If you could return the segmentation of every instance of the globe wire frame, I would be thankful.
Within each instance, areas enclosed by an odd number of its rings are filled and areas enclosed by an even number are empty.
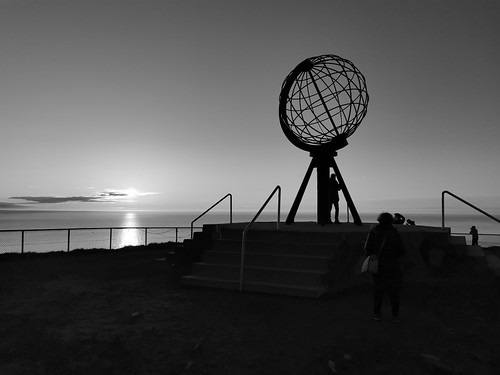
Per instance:
[[[284,79],[279,98],[279,118],[282,129],[289,141],[297,147],[310,152],[320,151],[329,152],[339,150],[347,145],[347,138],[353,134],[366,115],[369,98],[366,88],[366,81],[364,77],[351,61],[342,58],[336,55],[322,55],[305,59]]]
[[[293,222],[313,169],[317,168],[317,218],[318,224],[324,225],[330,221],[328,190],[329,168],[333,167],[355,224],[362,225],[361,220],[334,158],[338,150],[348,145],[347,138],[353,134],[366,115],[369,98],[364,77],[352,62],[335,55],[322,55],[305,59],[284,79],[279,98],[279,116],[281,128],[290,142],[299,148],[310,152],[312,159],[286,221],[287,225]]]

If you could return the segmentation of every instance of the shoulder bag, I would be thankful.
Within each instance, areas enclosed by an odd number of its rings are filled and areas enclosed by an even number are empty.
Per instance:
[[[363,263],[362,266],[361,272],[374,274],[378,272],[379,264],[379,256],[381,251],[385,244],[387,235],[386,237],[385,235],[382,242],[378,253],[373,255],[367,256],[367,257]]]

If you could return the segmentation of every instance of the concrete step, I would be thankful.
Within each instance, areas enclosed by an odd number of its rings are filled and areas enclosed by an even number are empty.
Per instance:
[[[467,250],[467,245],[465,236],[450,236],[449,240],[448,245],[451,251],[453,251],[459,254],[465,255]]]
[[[272,254],[275,255],[299,255],[318,256],[329,257],[333,256],[338,249],[338,245],[327,243],[303,243],[281,242],[259,241],[246,241],[245,246],[245,253],[255,252]],[[212,249],[219,251],[234,252],[241,253],[242,245],[241,240],[234,240],[223,239],[213,241]]]
[[[252,252],[245,251],[245,265],[249,266],[264,267],[291,269],[312,270],[326,272],[328,271],[331,257],[317,256],[292,255],[288,254],[275,254]],[[204,252],[203,261],[208,263],[239,266],[241,261],[241,252],[208,250]]]
[[[450,236],[449,240],[449,244],[452,245],[466,246],[466,240],[465,236]]]
[[[487,255],[481,246],[475,245],[466,245],[465,248],[464,255],[474,260],[476,264],[475,272],[480,273],[490,273],[494,277],[500,277],[500,259],[495,255],[491,254]]]
[[[311,298],[318,298],[327,292],[327,288],[322,286],[316,287],[309,287],[301,285],[288,285],[276,283],[267,283],[246,281],[243,285],[243,291],[293,296]],[[182,284],[185,285],[232,290],[239,290],[239,281],[230,280],[210,277],[202,277],[194,275],[190,275],[182,277]]]
[[[471,245],[466,245],[465,254],[466,256],[482,258],[485,257],[485,253],[481,246]]]
[[[499,256],[493,255],[487,255],[486,257],[487,267],[490,271],[495,277],[500,277],[500,258],[497,257]]]
[[[288,285],[293,285],[314,286],[316,287],[325,285],[327,280],[327,272],[313,271],[297,269],[298,270],[281,268],[263,267],[258,267],[246,266],[244,269],[244,282],[255,282],[276,283]],[[238,266],[215,264],[201,262],[193,264],[193,275],[197,276],[239,281],[240,275],[240,267]]]
[[[192,274],[190,275],[186,275],[181,278],[181,285],[197,286],[211,288],[216,288],[234,290],[239,290],[239,280],[230,280],[222,278],[215,277],[201,276]]]
[[[483,249],[479,246],[465,245],[464,255],[470,259],[473,259],[475,264],[474,271],[476,274],[481,275],[487,274],[489,270],[488,271],[487,260],[486,255]]]
[[[286,230],[278,231],[260,230],[257,228],[253,228],[247,231],[246,238],[249,241],[283,242],[292,243],[305,243],[309,244],[311,243],[332,244],[339,243],[344,239],[346,235],[345,233],[328,232],[318,232],[311,236],[311,233],[303,232],[284,231]],[[221,232],[221,238],[231,240],[236,240],[241,242],[243,229],[236,228],[232,229],[228,228],[223,228]]]

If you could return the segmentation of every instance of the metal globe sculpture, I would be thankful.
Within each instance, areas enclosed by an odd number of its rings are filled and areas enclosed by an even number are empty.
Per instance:
[[[337,150],[347,145],[346,139],[354,133],[366,114],[369,99],[367,91],[365,78],[352,62],[335,55],[322,55],[305,59],[288,75],[283,83],[279,99],[279,117],[281,126],[286,136],[295,146],[308,151],[314,151],[320,148]]]
[[[351,61],[338,56],[329,54],[308,58],[298,64],[284,80],[279,97],[279,118],[281,127],[288,140],[297,147],[310,152],[312,160],[287,218],[287,224],[293,223],[297,210],[306,188],[313,169],[317,168],[317,189],[318,193],[317,210],[318,223],[324,225],[330,221],[330,203],[328,195],[328,183],[330,167],[334,170],[355,223],[361,225],[362,223],[334,158],[338,150],[348,145],[347,138],[354,133],[366,115],[369,98],[364,77]]]

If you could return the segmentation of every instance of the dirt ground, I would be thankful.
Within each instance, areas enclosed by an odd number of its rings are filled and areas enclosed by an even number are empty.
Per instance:
[[[371,321],[371,287],[368,283],[345,292],[318,300],[183,287],[173,269],[164,261],[158,259],[165,256],[164,251],[142,249],[142,251],[110,251],[62,254],[51,256],[25,256],[21,258],[0,258],[0,374],[297,374],[500,374],[500,288],[498,284],[473,284],[466,280],[441,280],[431,283],[406,285],[402,294],[402,323],[391,323],[387,302],[383,322]]]

